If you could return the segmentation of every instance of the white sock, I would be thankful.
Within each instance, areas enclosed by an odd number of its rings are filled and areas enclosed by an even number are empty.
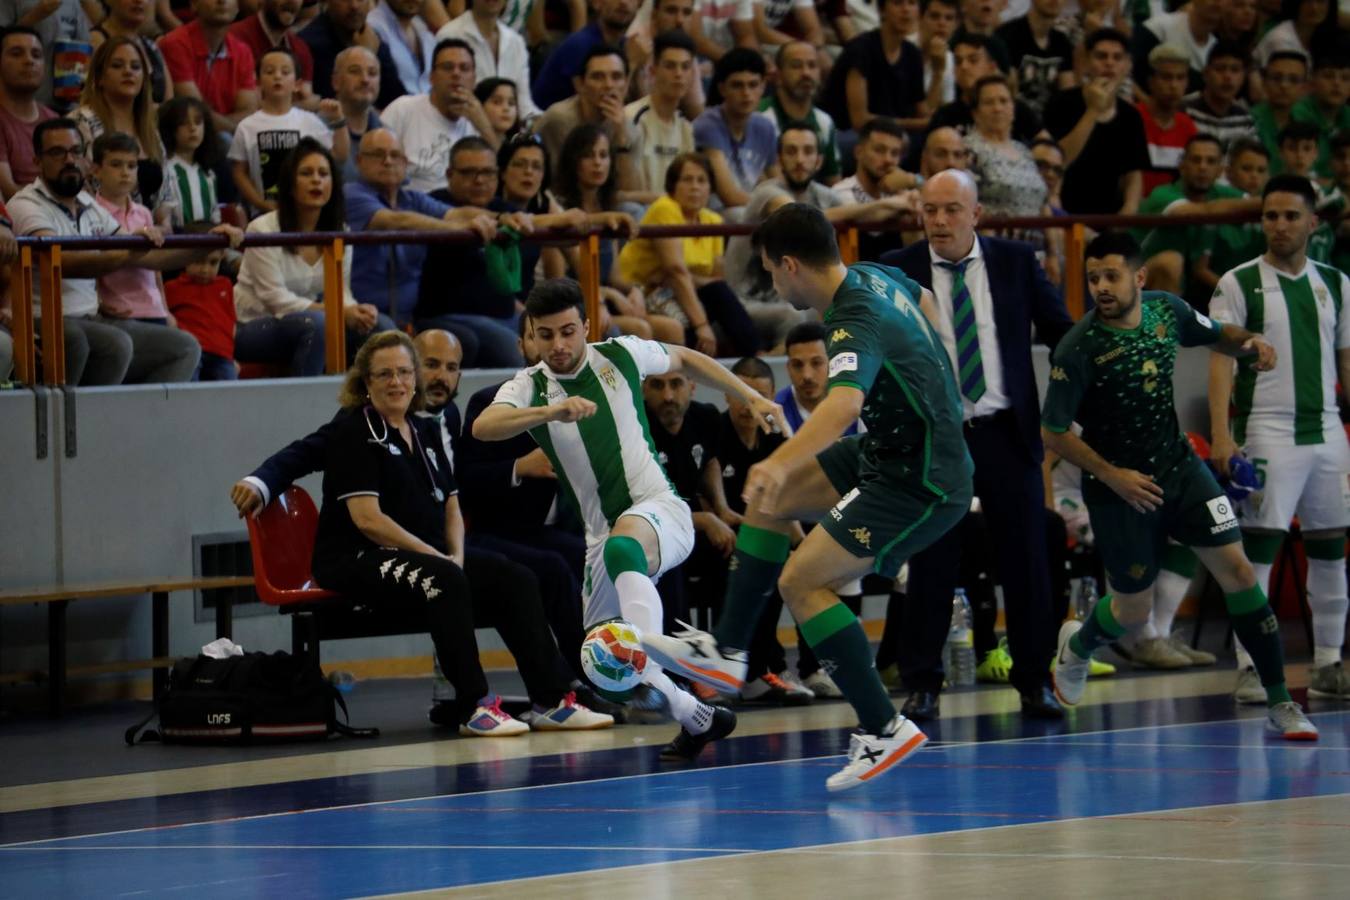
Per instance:
[[[1255,668],[1254,662],[1251,656],[1245,649],[1238,638],[1234,634],[1234,646],[1236,657],[1236,667],[1240,671],[1250,668]]]
[[[1314,642],[1314,665],[1320,667],[1338,662],[1341,656],[1341,647],[1344,641],[1347,610],[1350,606],[1350,601],[1347,597],[1347,579],[1344,559],[1329,560],[1308,559],[1307,586],[1308,600],[1312,615]]]
[[[711,724],[713,711],[709,705],[703,703],[679,687],[657,666],[649,662],[643,678],[644,683],[661,693],[667,699],[672,717],[692,734],[701,734],[707,731]]]
[[[1153,632],[1153,636],[1165,639],[1169,637],[1178,608],[1184,599],[1191,578],[1163,568],[1159,573],[1154,585],[1153,606],[1150,617],[1150,622]]]
[[[624,619],[634,625],[642,634],[661,634],[663,630],[663,607],[660,595],[654,583],[647,575],[633,571],[621,572],[613,581],[619,598],[620,611]]]

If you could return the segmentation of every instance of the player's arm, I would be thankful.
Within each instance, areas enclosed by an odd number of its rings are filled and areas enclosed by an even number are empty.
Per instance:
[[[1216,352],[1227,356],[1241,359],[1254,357],[1253,367],[1258,371],[1271,371],[1276,365],[1276,353],[1273,347],[1257,334],[1237,325],[1225,323],[1220,326],[1219,340],[1211,348]]]
[[[1211,426],[1211,458],[1222,474],[1228,474],[1229,460],[1238,451],[1231,435],[1230,420],[1230,408],[1234,383],[1234,363],[1229,356],[1212,352],[1209,364],[1208,389],[1208,402]]]
[[[1151,477],[1134,470],[1117,467],[1107,461],[1076,434],[1067,429],[1061,432],[1042,426],[1043,443],[1048,450],[1096,477],[1109,487],[1138,512],[1146,513],[1160,507],[1163,500],[1163,490]]]
[[[749,469],[742,497],[748,508],[757,507],[769,516],[773,514],[779,497],[796,469],[836,442],[861,413],[866,394],[850,383],[833,386],[799,431],[767,458]]]
[[[579,397],[569,397],[555,404],[519,408],[503,403],[496,403],[488,407],[474,422],[472,432],[474,437],[483,441],[498,441],[507,440],[538,426],[553,422],[572,423],[594,415],[596,410],[595,402]]]
[[[778,432],[789,433],[786,418],[778,404],[766,399],[714,359],[692,348],[669,344],[663,344],[670,357],[670,372],[682,371],[698,383],[724,393],[737,396],[753,410],[760,428],[766,433]]]

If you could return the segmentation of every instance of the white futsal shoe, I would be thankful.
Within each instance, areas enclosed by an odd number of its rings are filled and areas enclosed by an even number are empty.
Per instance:
[[[748,658],[746,652],[720,649],[714,636],[677,620],[684,630],[669,636],[660,634],[643,634],[641,643],[650,657],[667,670],[733,695],[740,693],[744,685],[748,667]]]
[[[1285,740],[1298,741],[1317,741],[1319,736],[1318,730],[1306,716],[1299,705],[1292,701],[1286,701],[1275,705],[1268,710],[1267,731],[1279,735]]]
[[[1064,622],[1059,632],[1056,664],[1052,673],[1053,684],[1056,697],[1064,706],[1075,706],[1081,701],[1090,667],[1090,659],[1084,659],[1071,649],[1070,640],[1082,627],[1082,623],[1077,621]]]
[[[880,735],[854,733],[850,737],[850,745],[847,764],[839,771],[828,777],[826,784],[828,790],[834,792],[850,789],[870,781],[884,774],[924,745],[929,739],[913,722],[897,713]]]

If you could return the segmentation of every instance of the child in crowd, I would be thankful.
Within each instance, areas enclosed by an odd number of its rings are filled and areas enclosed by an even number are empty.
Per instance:
[[[1334,136],[1330,145],[1330,164],[1334,184],[1332,190],[1340,197],[1340,205],[1337,212],[1343,215],[1345,211],[1346,198],[1350,198],[1350,131],[1341,131]],[[1331,264],[1343,272],[1350,272],[1350,217],[1337,222],[1333,220],[1330,224],[1336,235],[1331,255]]]
[[[1320,221],[1310,237],[1308,245],[1308,257],[1315,261],[1330,264],[1336,240],[1336,227],[1345,208],[1345,197],[1335,184],[1327,185],[1319,179],[1315,168],[1320,152],[1318,127],[1310,122],[1293,121],[1279,133],[1279,151],[1284,173],[1302,176],[1310,180],[1317,194],[1316,213]]]
[[[344,116],[337,100],[329,98],[321,101],[318,115],[293,106],[298,68],[294,54],[286,48],[275,48],[264,53],[258,63],[258,82],[262,108],[239,122],[228,153],[234,181],[240,195],[257,214],[277,209],[276,197],[277,185],[285,158],[303,137],[311,137],[330,150],[340,165],[348,158],[350,142]]]
[[[153,214],[148,208],[132,199],[137,190],[140,147],[135,138],[122,132],[107,132],[94,141],[92,151],[93,165],[90,173],[98,182],[96,201],[108,211],[127,234],[146,233],[157,235]],[[135,320],[162,325],[172,324],[164,299],[161,275],[153,269],[128,266],[98,277],[97,284],[100,313],[110,318]]]
[[[179,95],[159,108],[159,131],[168,157],[166,176],[176,183],[179,205],[173,210],[172,225],[176,232],[194,223],[205,222],[219,225],[221,218],[217,200],[218,196],[214,169],[219,162],[220,144],[217,140],[206,140],[211,119],[209,107],[199,98]]]
[[[476,97],[482,105],[488,121],[495,132],[499,143],[514,134],[520,127],[518,96],[517,88],[514,82],[508,79],[498,77],[484,78],[477,84],[474,91]]]
[[[202,348],[201,360],[194,380],[205,381],[237,380],[238,367],[233,358],[236,319],[232,282],[218,273],[225,251],[216,249],[202,259],[189,264],[184,273],[164,286],[169,309],[181,328],[196,337]]]

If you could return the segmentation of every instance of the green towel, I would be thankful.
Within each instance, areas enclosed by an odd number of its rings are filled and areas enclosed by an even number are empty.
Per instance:
[[[522,285],[522,264],[519,246],[520,234],[510,226],[503,226],[498,229],[498,238],[485,247],[484,256],[488,281],[497,293],[515,295],[520,292]]]

